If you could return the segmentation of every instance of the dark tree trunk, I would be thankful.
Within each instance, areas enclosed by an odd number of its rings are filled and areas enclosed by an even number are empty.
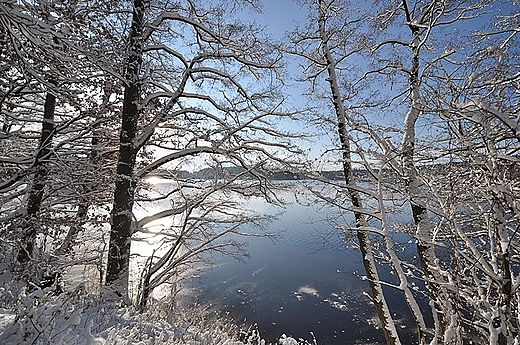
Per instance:
[[[56,96],[49,92],[46,96],[44,107],[44,114],[40,139],[38,149],[33,166],[35,170],[33,179],[33,183],[29,192],[26,211],[26,216],[23,227],[23,238],[18,255],[18,261],[22,263],[26,262],[33,258],[35,242],[37,235],[37,228],[38,216],[43,198],[46,177],[48,173],[47,163],[46,161],[49,157],[51,153],[51,147],[55,129],[54,117],[56,100]]]
[[[129,269],[131,236],[132,212],[135,191],[134,170],[137,152],[134,142],[137,135],[137,125],[139,117],[140,82],[139,74],[142,63],[142,39],[144,24],[144,15],[148,6],[149,0],[134,0],[133,15],[129,41],[129,54],[125,72],[126,86],[125,84],[119,154],[113,206],[106,278],[105,282],[106,286],[107,298],[122,298],[125,304],[129,302],[127,290]]]
[[[61,246],[57,249],[55,254],[58,256],[66,254],[70,252],[76,239],[84,224],[90,204],[90,198],[86,196],[91,193],[93,189],[90,185],[90,181],[84,181],[81,187],[81,193],[78,202],[78,209],[76,213],[76,219],[69,229],[65,238]],[[94,129],[91,144],[91,148],[88,161],[91,166],[96,166],[97,162],[100,157],[99,150],[100,137],[98,131]],[[98,123],[95,128],[99,127]]]

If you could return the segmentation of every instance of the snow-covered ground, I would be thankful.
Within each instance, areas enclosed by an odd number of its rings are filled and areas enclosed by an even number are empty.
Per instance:
[[[253,344],[266,345],[255,330],[242,330],[237,326],[219,319],[204,308],[182,306],[172,301],[154,301],[146,312],[140,313],[132,308],[109,304],[87,290],[85,282],[80,283],[74,287],[69,286],[64,293],[57,296],[51,288],[29,292],[26,286],[18,280],[9,270],[6,264],[0,264],[0,344],[51,344],[55,345],[76,344],[94,345],[113,344],[179,344],[200,345],[207,344],[236,345]],[[282,334],[278,343],[285,345],[293,345],[304,343]],[[79,277],[75,276],[68,281],[78,281]]]
[[[4,333],[3,332],[8,325],[16,321],[16,314],[14,314],[12,310],[2,309],[0,309],[0,333]]]

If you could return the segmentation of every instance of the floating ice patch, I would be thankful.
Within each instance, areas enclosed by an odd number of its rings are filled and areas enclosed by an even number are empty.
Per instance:
[[[315,288],[307,286],[302,286],[296,291],[292,293],[295,295],[298,300],[302,300],[304,294],[305,295],[311,295],[317,297],[319,297],[318,291]]]
[[[303,294],[307,294],[317,296],[319,296],[318,292],[315,288],[307,286],[303,286],[298,289],[298,293]]]
[[[323,301],[327,303],[331,306],[341,311],[348,311],[349,309],[347,305],[346,304],[339,301],[335,301],[331,299],[328,298]]]
[[[347,302],[340,294],[336,293],[332,293],[329,298],[325,298],[324,302],[328,303],[329,305],[339,310],[343,311],[347,311],[349,310]]]
[[[264,265],[264,266],[252,272],[252,276],[256,276],[258,274],[268,266],[266,265]]]

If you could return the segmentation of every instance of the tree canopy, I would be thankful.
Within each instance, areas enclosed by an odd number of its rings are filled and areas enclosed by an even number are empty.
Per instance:
[[[41,273],[41,265],[59,270],[82,262],[99,274],[98,291],[105,299],[145,309],[154,289],[185,277],[207,259],[208,250],[241,258],[248,255],[237,236],[265,235],[259,230],[269,217],[247,206],[249,198],[260,197],[266,202],[283,205],[277,190],[289,187],[274,180],[279,176],[299,176],[314,180],[307,187],[319,202],[355,216],[355,224],[336,223],[343,235],[360,248],[371,295],[389,345],[402,343],[385,296],[385,286],[401,291],[416,325],[418,344],[462,344],[468,339],[507,344],[518,343],[520,320],[518,223],[520,215],[519,142],[520,56],[519,1],[462,0],[458,1],[389,0],[381,1],[302,0],[297,3],[308,10],[308,17],[280,41],[274,41],[264,27],[238,18],[241,12],[262,10],[260,1],[96,1],[68,0],[35,2],[10,0],[0,3],[0,226],[2,253],[24,278]],[[328,148],[310,158],[302,147],[302,140],[333,138]],[[393,234],[405,234],[414,245],[415,258],[402,257]],[[341,181],[317,170],[326,164],[341,172]],[[152,174],[168,175],[168,188],[152,183]],[[397,280],[382,282],[378,272],[390,268]],[[396,211],[410,215],[410,223],[389,220]],[[153,240],[157,246],[150,252],[140,252],[138,244]],[[292,101],[294,83],[306,87],[301,98]],[[422,311],[417,302],[425,297],[430,307]],[[153,206],[154,212],[142,213],[137,210]]]

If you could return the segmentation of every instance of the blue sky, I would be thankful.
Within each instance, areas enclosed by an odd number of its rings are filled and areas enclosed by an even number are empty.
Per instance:
[[[299,5],[293,0],[260,0],[262,13],[255,13],[248,11],[244,11],[242,19],[246,21],[254,21],[261,26],[265,26],[268,32],[275,40],[279,40],[283,39],[286,32],[294,30],[297,25],[303,26],[307,19],[307,8]],[[301,121],[300,123],[286,122],[287,129],[314,135],[310,142],[305,140],[298,143],[302,148],[310,150],[310,155],[312,159],[316,159],[326,150],[331,148],[332,145],[330,137],[335,138],[336,132],[329,133],[326,135],[321,134],[316,136],[317,130],[307,121]],[[301,95],[309,85],[304,83],[297,83],[294,81],[287,81],[288,85],[284,91],[291,97],[288,106],[299,107],[305,107],[309,98]],[[301,68],[295,63],[291,64],[291,57],[286,57],[289,67],[289,72],[295,77],[301,73]],[[317,162],[319,169],[324,169],[329,170],[338,168],[337,164],[330,164],[320,159]]]
[[[282,38],[285,32],[293,29],[298,22],[304,22],[306,14],[306,9],[303,9],[292,0],[261,0],[263,13],[261,14],[254,14],[253,18],[260,24],[265,24],[272,35],[276,38]]]
[[[287,31],[293,31],[297,25],[303,26],[307,19],[307,8],[299,6],[294,0],[260,0],[262,7],[262,14],[252,14],[251,18],[261,25],[265,25],[268,32],[272,35],[274,39],[282,39]],[[331,147],[332,144],[330,138],[322,133],[318,138],[314,138],[311,143],[307,142],[301,142],[302,147],[307,148],[311,150],[311,158],[316,158],[322,154],[324,150]],[[301,106],[302,108],[309,99],[301,95],[309,85],[307,84],[296,84],[292,81],[290,86],[286,89],[287,93],[291,96],[296,107]],[[291,128],[296,131],[305,131],[314,133],[317,131],[305,122]],[[324,161],[317,164],[323,169],[336,169],[339,167],[335,164],[331,165]],[[290,72],[296,75],[301,73],[300,67],[295,64],[289,66]],[[335,137],[335,132],[328,135]],[[244,19],[249,20],[249,18]]]

